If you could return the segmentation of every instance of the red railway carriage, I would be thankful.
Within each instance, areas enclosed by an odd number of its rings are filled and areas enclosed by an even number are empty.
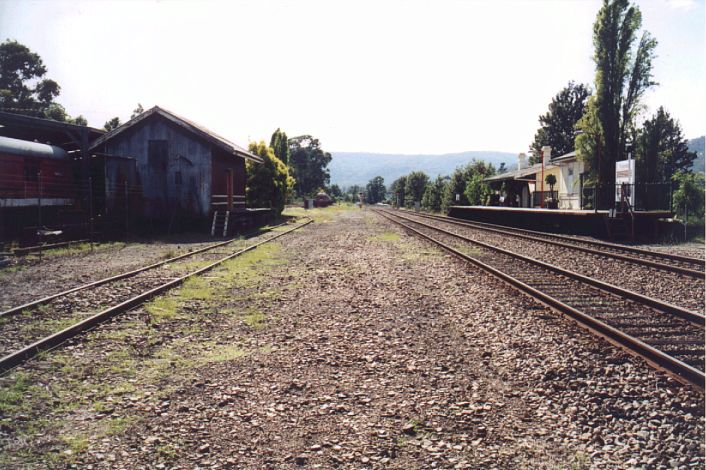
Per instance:
[[[61,206],[72,205],[76,200],[78,193],[74,172],[74,162],[67,152],[59,147],[0,136],[0,208],[36,206],[40,203],[44,206]]]

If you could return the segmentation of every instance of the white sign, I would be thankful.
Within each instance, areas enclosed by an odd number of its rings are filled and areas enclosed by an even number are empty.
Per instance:
[[[634,206],[634,197],[632,185],[634,183],[635,169],[635,160],[629,159],[630,160],[617,161],[616,165],[615,184],[616,182],[615,201],[617,202],[621,202],[621,197],[624,193],[632,206]]]

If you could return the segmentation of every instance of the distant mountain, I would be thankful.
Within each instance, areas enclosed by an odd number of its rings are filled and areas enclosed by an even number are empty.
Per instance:
[[[503,161],[509,169],[516,164],[517,154],[504,152],[486,151],[468,151],[460,153],[429,155],[380,154],[360,152],[332,152],[332,160],[328,167],[331,175],[331,184],[337,184],[342,187],[347,187],[355,184],[363,185],[376,176],[382,176],[387,186],[396,179],[413,171],[423,171],[431,178],[441,175],[450,175],[457,167],[469,163],[474,159],[491,163],[497,168]]]
[[[704,173],[705,171],[705,159],[704,155],[705,145],[705,135],[697,138],[689,140],[687,145],[689,150],[697,153],[697,157],[694,161],[692,167],[692,171]]]

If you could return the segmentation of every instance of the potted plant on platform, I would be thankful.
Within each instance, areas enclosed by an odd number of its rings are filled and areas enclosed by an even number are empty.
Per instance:
[[[558,208],[558,201],[554,197],[553,188],[557,181],[555,176],[552,174],[550,174],[545,177],[545,181],[550,187],[550,198],[545,200],[547,208],[554,209]]]

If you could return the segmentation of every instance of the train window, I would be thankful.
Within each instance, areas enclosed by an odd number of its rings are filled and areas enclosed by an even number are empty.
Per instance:
[[[182,176],[181,171],[176,171],[175,174],[175,184],[177,185],[181,185],[182,183]]]
[[[25,162],[24,171],[25,181],[38,181],[39,177],[39,164],[34,162]]]

